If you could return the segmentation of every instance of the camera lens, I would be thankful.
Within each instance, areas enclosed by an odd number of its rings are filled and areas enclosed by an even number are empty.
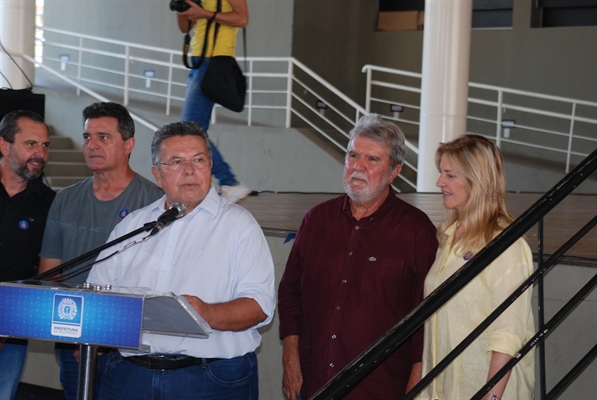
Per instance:
[[[169,5],[171,11],[179,12],[183,12],[189,9],[191,7],[183,0],[171,0]]]

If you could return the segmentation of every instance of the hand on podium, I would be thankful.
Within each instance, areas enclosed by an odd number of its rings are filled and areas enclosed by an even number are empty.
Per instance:
[[[187,301],[212,328],[223,331],[243,331],[261,322],[267,318],[266,314],[262,310],[259,304],[253,298],[238,298],[228,302],[211,304],[205,302],[196,296],[186,295],[182,295]]]

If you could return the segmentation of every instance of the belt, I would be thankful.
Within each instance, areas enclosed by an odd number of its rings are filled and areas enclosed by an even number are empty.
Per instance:
[[[198,365],[208,364],[217,361],[222,360],[222,358],[199,358],[183,355],[146,355],[142,356],[122,357],[128,362],[153,370],[157,370],[161,371],[166,370],[173,370]]]

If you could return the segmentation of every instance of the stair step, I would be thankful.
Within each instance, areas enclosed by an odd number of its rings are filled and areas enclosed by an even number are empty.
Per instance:
[[[53,148],[53,141],[52,143],[52,147],[49,154],[49,160],[52,162],[73,162],[84,163],[85,161],[84,156],[82,151],[74,149],[57,149]]]
[[[67,137],[55,136],[50,136],[50,152],[51,154],[53,150],[70,149],[75,149],[75,146],[71,138]]]
[[[86,177],[92,175],[92,171],[87,167],[86,163],[76,162],[56,162],[52,161],[47,164],[45,169],[45,173],[47,177],[62,176],[77,176]]]

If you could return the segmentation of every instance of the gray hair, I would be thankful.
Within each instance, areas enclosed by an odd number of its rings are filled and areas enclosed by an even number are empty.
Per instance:
[[[183,121],[181,122],[177,122],[166,124],[155,132],[151,146],[152,164],[158,168],[161,156],[161,143],[166,139],[176,136],[198,136],[204,139],[211,160],[212,156],[212,150],[207,131],[195,122],[191,121]]]
[[[392,123],[384,120],[379,114],[372,114],[361,117],[355,126],[350,132],[350,141],[357,137],[366,137],[372,139],[382,146],[388,148],[388,153],[390,160],[391,168],[404,163],[407,151],[404,134],[399,127]]]

